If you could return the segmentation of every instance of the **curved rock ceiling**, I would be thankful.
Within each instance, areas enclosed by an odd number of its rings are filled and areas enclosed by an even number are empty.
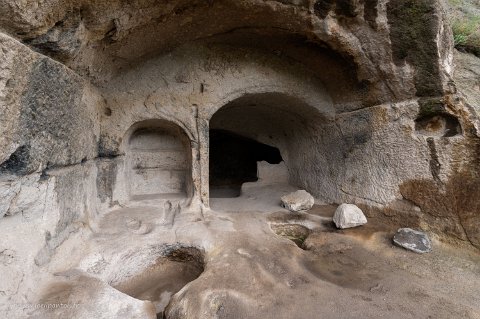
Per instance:
[[[389,32],[391,27],[385,18],[387,7],[382,1],[363,1],[358,4],[353,1],[285,1],[138,1],[58,1],[7,3],[2,10],[3,27],[11,34],[41,52],[61,61],[81,74],[89,76],[99,84],[104,83],[112,76],[149,58],[169,51],[183,44],[196,41],[252,47],[301,62],[321,76],[335,64],[337,71],[324,77],[339,76],[350,82],[348,90],[356,90],[364,103],[372,105],[387,101],[404,99],[413,93],[412,70],[402,63],[394,63]]]
[[[329,287],[322,298],[336,304],[337,295],[356,305],[372,296],[371,282],[380,269],[387,273],[402,253],[391,252],[385,236],[394,227],[416,227],[432,235],[435,252],[440,240],[461,247],[480,248],[480,121],[472,94],[455,83],[452,35],[442,0],[34,0],[0,0],[0,261],[0,296],[16,303],[68,301],[91,295],[92,304],[78,309],[54,309],[58,317],[155,317],[182,318],[200,311],[213,317],[223,308],[240,315],[276,302],[276,309],[262,308],[260,315],[290,318],[304,307],[311,318],[326,307],[317,297],[318,287]],[[328,229],[331,216],[319,216],[315,210],[304,214],[286,212],[279,205],[280,196],[299,189],[307,190],[319,202],[334,204],[349,203],[358,205],[368,217],[367,234]],[[238,180],[252,181],[257,167],[257,183],[241,183],[238,199],[210,197],[210,135],[216,129],[238,140],[250,139],[241,149],[223,156],[231,147],[216,146],[217,162],[249,160],[249,165],[225,165],[244,169],[253,176],[239,176]],[[255,156],[236,156],[259,143],[281,157],[282,163],[255,162]],[[346,256],[357,260],[352,271],[349,261],[341,258],[343,275],[329,259],[351,246],[361,253]],[[9,317],[43,316],[45,309],[8,308]],[[464,278],[457,284],[457,267],[441,273],[457,286],[476,285]],[[363,280],[365,255],[377,263]],[[410,292],[410,275],[394,281]],[[383,248],[380,260],[370,252],[373,242]],[[324,251],[326,243],[341,250],[331,254]],[[412,314],[427,314],[415,304]],[[437,254],[425,261],[438,264]],[[219,168],[219,180],[229,181]],[[453,312],[460,305],[444,306]],[[444,304],[446,294],[435,301]]]

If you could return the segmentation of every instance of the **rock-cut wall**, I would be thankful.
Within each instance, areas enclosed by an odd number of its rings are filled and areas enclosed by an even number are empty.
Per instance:
[[[0,0],[0,231],[2,235],[0,267],[5,273],[13,265],[20,265],[10,279],[0,283],[0,292],[9,297],[28,292],[33,282],[20,284],[25,274],[42,273],[39,267],[47,267],[51,256],[64,240],[95,229],[99,216],[113,207],[130,202],[132,195],[149,194],[150,184],[164,187],[164,192],[187,193],[189,209],[197,212],[209,208],[209,129],[224,129],[278,148],[287,167],[290,183],[330,203],[357,203],[369,214],[403,226],[420,227],[452,242],[469,243],[480,249],[480,176],[480,127],[475,96],[466,91],[462,77],[454,77],[453,40],[442,0],[298,0],[147,1],[96,0],[22,1]],[[155,163],[148,147],[140,151],[129,144],[141,129],[154,129],[159,130],[178,142],[171,148],[158,148],[165,161]],[[130,181],[140,175],[154,177],[132,191]]]
[[[60,63],[35,52],[11,37],[1,33],[0,38],[0,163],[0,208],[2,240],[0,268],[9,275],[0,285],[3,296],[9,298],[33,288],[36,281],[24,281],[25,276],[30,276],[49,261],[56,248],[65,240],[88,224],[88,215],[96,213],[96,167],[91,160],[96,157],[99,128],[96,106],[100,101],[94,88],[89,83]]]

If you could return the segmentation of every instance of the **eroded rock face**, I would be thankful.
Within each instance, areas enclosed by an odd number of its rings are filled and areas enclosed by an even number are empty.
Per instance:
[[[480,150],[476,59],[456,52],[457,70],[454,75],[452,39],[442,1],[386,1],[382,0],[274,1],[245,0],[199,1],[113,1],[99,0],[23,1],[3,0],[0,6],[0,114],[0,231],[3,235],[0,250],[11,275],[0,283],[1,296],[13,302],[23,298],[35,299],[35,280],[48,277],[50,264],[63,244],[72,240],[83,240],[97,231],[106,212],[140,201],[149,207],[155,198],[165,198],[163,213],[146,222],[130,216],[121,219],[118,226],[132,236],[148,236],[159,227],[173,229],[185,218],[201,222],[210,205],[209,186],[210,154],[229,151],[225,149],[211,149],[210,130],[221,130],[259,142],[278,152],[279,162],[256,165],[260,184],[266,188],[287,183],[329,203],[355,202],[369,215],[408,226],[422,228],[452,242],[465,242],[480,248],[480,186]],[[205,297],[214,309],[218,299],[228,303],[230,292],[219,292]],[[283,226],[276,230],[287,237],[304,230],[300,224],[296,230]],[[305,202],[289,208],[293,210],[312,208],[314,197],[306,197]],[[141,303],[133,305],[136,315],[143,312]],[[269,158],[260,153],[257,162]],[[181,314],[174,306],[169,312]],[[192,233],[201,238],[205,233]]]

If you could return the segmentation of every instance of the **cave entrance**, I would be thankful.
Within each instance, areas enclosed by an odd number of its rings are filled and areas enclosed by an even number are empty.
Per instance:
[[[131,130],[132,132],[128,141],[126,168],[126,177],[130,198],[136,200],[163,197],[169,198],[184,197],[190,195],[192,191],[191,170],[191,153],[189,139],[182,129],[175,124],[168,121],[160,120],[148,120],[136,124]]]
[[[240,197],[241,187],[244,182],[256,182],[258,179],[258,171],[257,162],[265,161],[270,164],[278,164],[283,161],[279,149],[269,145],[261,143],[255,140],[235,133],[231,131],[218,129],[212,129],[210,132],[210,163],[209,167],[210,193],[211,197],[215,198],[230,197]]]
[[[279,191],[290,186],[309,190],[307,182],[312,174],[318,155],[322,150],[311,149],[320,133],[315,131],[322,119],[318,111],[298,98],[279,93],[260,93],[258,94],[247,94],[228,103],[215,112],[210,120],[209,176],[210,198],[230,198],[240,196],[242,191],[249,194],[256,189],[260,192]]]

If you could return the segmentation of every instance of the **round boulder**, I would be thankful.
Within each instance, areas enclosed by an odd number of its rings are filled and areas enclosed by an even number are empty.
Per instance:
[[[308,210],[312,208],[314,204],[314,200],[313,196],[304,190],[300,190],[281,197],[282,206],[287,209],[295,212]]]

